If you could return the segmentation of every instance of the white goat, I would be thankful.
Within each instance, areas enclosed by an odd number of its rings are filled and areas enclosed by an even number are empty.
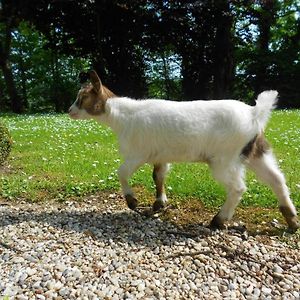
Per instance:
[[[116,96],[102,84],[95,71],[89,72],[91,84],[83,86],[80,90],[76,100],[69,110],[70,116],[75,119],[94,119],[111,127],[118,137],[119,141],[120,151],[125,160],[118,170],[119,179],[129,208],[134,209],[138,206],[132,190],[128,183],[130,176],[144,163],[154,164],[153,177],[156,187],[156,200],[152,209],[157,210],[164,206],[167,200],[164,188],[165,177],[168,170],[168,162],[205,162],[210,166],[214,178],[224,185],[227,191],[227,199],[219,212],[210,223],[212,227],[223,228],[226,221],[231,219],[246,187],[244,181],[244,166],[248,167],[256,173],[259,178],[270,186],[278,197],[280,209],[292,231],[300,227],[295,207],[290,199],[284,176],[279,169],[271,150],[263,136],[263,132],[272,109],[276,102],[278,91],[266,91],[260,94],[254,107],[250,106],[238,101],[232,100],[177,102],[162,100],[146,100],[140,101]]]

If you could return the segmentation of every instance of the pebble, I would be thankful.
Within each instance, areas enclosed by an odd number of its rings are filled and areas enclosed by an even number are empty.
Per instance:
[[[272,289],[270,288],[266,288],[268,287],[263,286],[261,290],[264,295],[270,295],[272,291]]]
[[[297,299],[300,299],[300,291],[298,292],[299,291],[294,291],[292,292],[293,296]],[[300,288],[300,287],[299,286],[299,288]]]
[[[229,299],[300,299],[299,290],[300,256],[299,251],[280,239],[247,235],[246,239],[239,234],[222,231],[211,231],[200,226],[198,231],[206,233],[192,238],[181,235],[182,229],[158,218],[146,218],[125,208],[123,202],[117,203],[118,195],[114,193],[110,200],[93,198],[85,201],[66,204],[50,203],[43,205],[31,203],[13,204],[0,208],[0,237],[10,247],[0,247],[0,295],[19,300],[37,299],[42,300],[54,299],[58,300],[71,299],[133,299]]]
[[[250,286],[246,288],[245,293],[245,294],[250,295],[254,292],[253,291],[254,288],[251,284]]]
[[[261,293],[261,290],[258,288],[254,288],[253,293],[254,296],[259,297]]]
[[[29,298],[27,296],[23,295],[19,295],[15,297],[18,299],[16,300],[28,300]]]
[[[283,270],[279,265],[275,264],[273,268],[274,273],[282,274],[283,272]]]

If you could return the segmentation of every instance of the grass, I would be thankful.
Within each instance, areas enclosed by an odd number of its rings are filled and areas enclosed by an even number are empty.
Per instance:
[[[1,115],[1,119],[8,127],[14,140],[13,149],[7,164],[0,172],[0,198],[39,201],[46,199],[52,199],[63,200],[70,197],[78,197],[104,190],[120,190],[116,171],[122,160],[118,153],[116,137],[111,130],[92,121],[78,121],[70,120],[67,115],[56,115]],[[281,168],[285,173],[292,197],[297,207],[300,208],[300,111],[274,111],[266,132],[266,136],[273,146]],[[183,202],[188,198],[200,199],[206,207],[216,207],[223,203],[225,195],[224,189],[212,179],[207,166],[203,164],[174,164],[167,181],[167,189],[169,196],[179,202]],[[242,205],[248,206],[277,207],[277,202],[271,191],[263,185],[257,182],[253,174],[247,174],[247,181],[248,190],[243,197]],[[131,181],[137,190],[144,192],[146,199],[155,194],[151,175],[151,167],[146,165],[135,174]]]

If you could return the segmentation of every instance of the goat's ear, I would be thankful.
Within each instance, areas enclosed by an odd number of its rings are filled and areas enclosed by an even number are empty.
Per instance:
[[[96,72],[97,71],[92,70],[90,71],[89,72],[90,80],[92,84],[94,89],[95,89],[97,93],[101,93],[102,91],[102,83],[99,77]]]

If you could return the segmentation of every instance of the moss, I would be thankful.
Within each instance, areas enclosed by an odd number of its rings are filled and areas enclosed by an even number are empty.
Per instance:
[[[7,128],[1,123],[0,124],[0,166],[2,165],[7,158],[10,153],[12,144],[12,140],[9,132]]]

